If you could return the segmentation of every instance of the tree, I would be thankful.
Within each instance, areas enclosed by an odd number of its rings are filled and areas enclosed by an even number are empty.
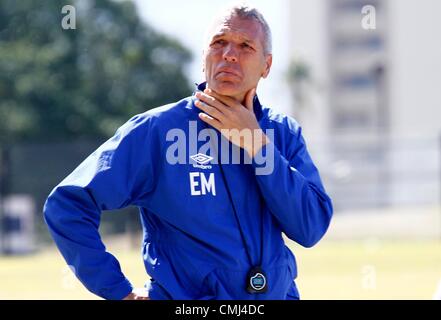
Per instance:
[[[23,141],[62,141],[74,138],[103,138],[112,135],[116,129],[130,117],[153,107],[180,99],[192,91],[183,69],[191,59],[190,52],[176,41],[159,33],[141,21],[132,2],[103,0],[71,1],[76,10],[76,29],[63,29],[61,22],[65,15],[61,11],[65,3],[51,0],[36,1],[28,0],[2,0],[0,7],[0,144]]]
[[[303,58],[299,56],[292,58],[287,73],[287,78],[295,104],[295,110],[294,112],[297,120],[301,121],[308,104],[309,103],[308,98],[309,98],[308,93],[313,82],[311,69],[309,63]]]
[[[2,223],[2,199],[11,193],[30,193],[36,198],[37,208],[41,208],[51,188],[72,170],[101,141],[113,135],[116,129],[134,115],[163,104],[178,100],[192,92],[184,71],[191,58],[190,52],[176,41],[158,32],[141,21],[132,2],[128,1],[94,0],[72,0],[68,2],[49,0],[1,0],[0,5],[0,235],[4,234],[1,229]],[[75,29],[64,29],[62,23],[67,14],[61,10],[68,3],[75,8]],[[69,142],[80,139],[93,140],[93,144],[81,142],[81,148],[74,144],[68,148],[65,144],[46,144],[46,142]],[[121,215],[112,215],[110,227],[122,227],[126,219]],[[37,219],[38,230],[45,230],[41,219]]]

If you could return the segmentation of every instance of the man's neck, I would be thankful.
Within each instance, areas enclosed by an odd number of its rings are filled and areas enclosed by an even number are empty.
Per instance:
[[[245,94],[241,94],[243,95],[233,96],[227,96],[234,99],[244,105],[245,103]],[[220,94],[218,93],[214,90],[209,87],[207,83],[207,85],[206,88],[209,89],[213,90],[215,93]]]

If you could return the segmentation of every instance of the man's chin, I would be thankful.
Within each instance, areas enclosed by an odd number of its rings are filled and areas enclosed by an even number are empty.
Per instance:
[[[232,82],[227,81],[223,81],[215,84],[209,87],[213,90],[219,94],[232,97],[240,97],[241,95],[241,89],[239,84]]]

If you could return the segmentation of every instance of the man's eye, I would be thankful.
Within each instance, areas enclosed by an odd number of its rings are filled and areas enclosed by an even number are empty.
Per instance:
[[[220,39],[218,40],[216,40],[212,42],[212,45],[222,45],[226,42],[224,40]]]
[[[242,48],[251,49],[253,48],[248,44],[246,43],[242,43],[241,47],[242,45]]]

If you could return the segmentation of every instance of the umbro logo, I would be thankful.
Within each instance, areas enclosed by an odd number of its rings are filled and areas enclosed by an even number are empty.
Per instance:
[[[215,182],[215,178],[214,173],[209,173],[208,180],[203,172],[190,172],[190,181],[191,195],[194,196],[204,195],[209,193],[215,196],[216,195]],[[213,157],[206,155],[202,153],[199,153],[189,157],[197,164],[193,164],[193,168],[206,169],[212,169],[212,165],[207,164],[214,159]]]
[[[197,164],[193,164],[193,167],[203,169],[210,169],[213,167],[210,165],[205,165],[207,164],[214,159],[213,158],[213,157],[200,153],[199,153],[189,157]]]
[[[206,154],[199,153],[197,154],[190,157],[190,158],[197,163],[201,165],[203,165],[213,160],[213,157],[205,155]]]

